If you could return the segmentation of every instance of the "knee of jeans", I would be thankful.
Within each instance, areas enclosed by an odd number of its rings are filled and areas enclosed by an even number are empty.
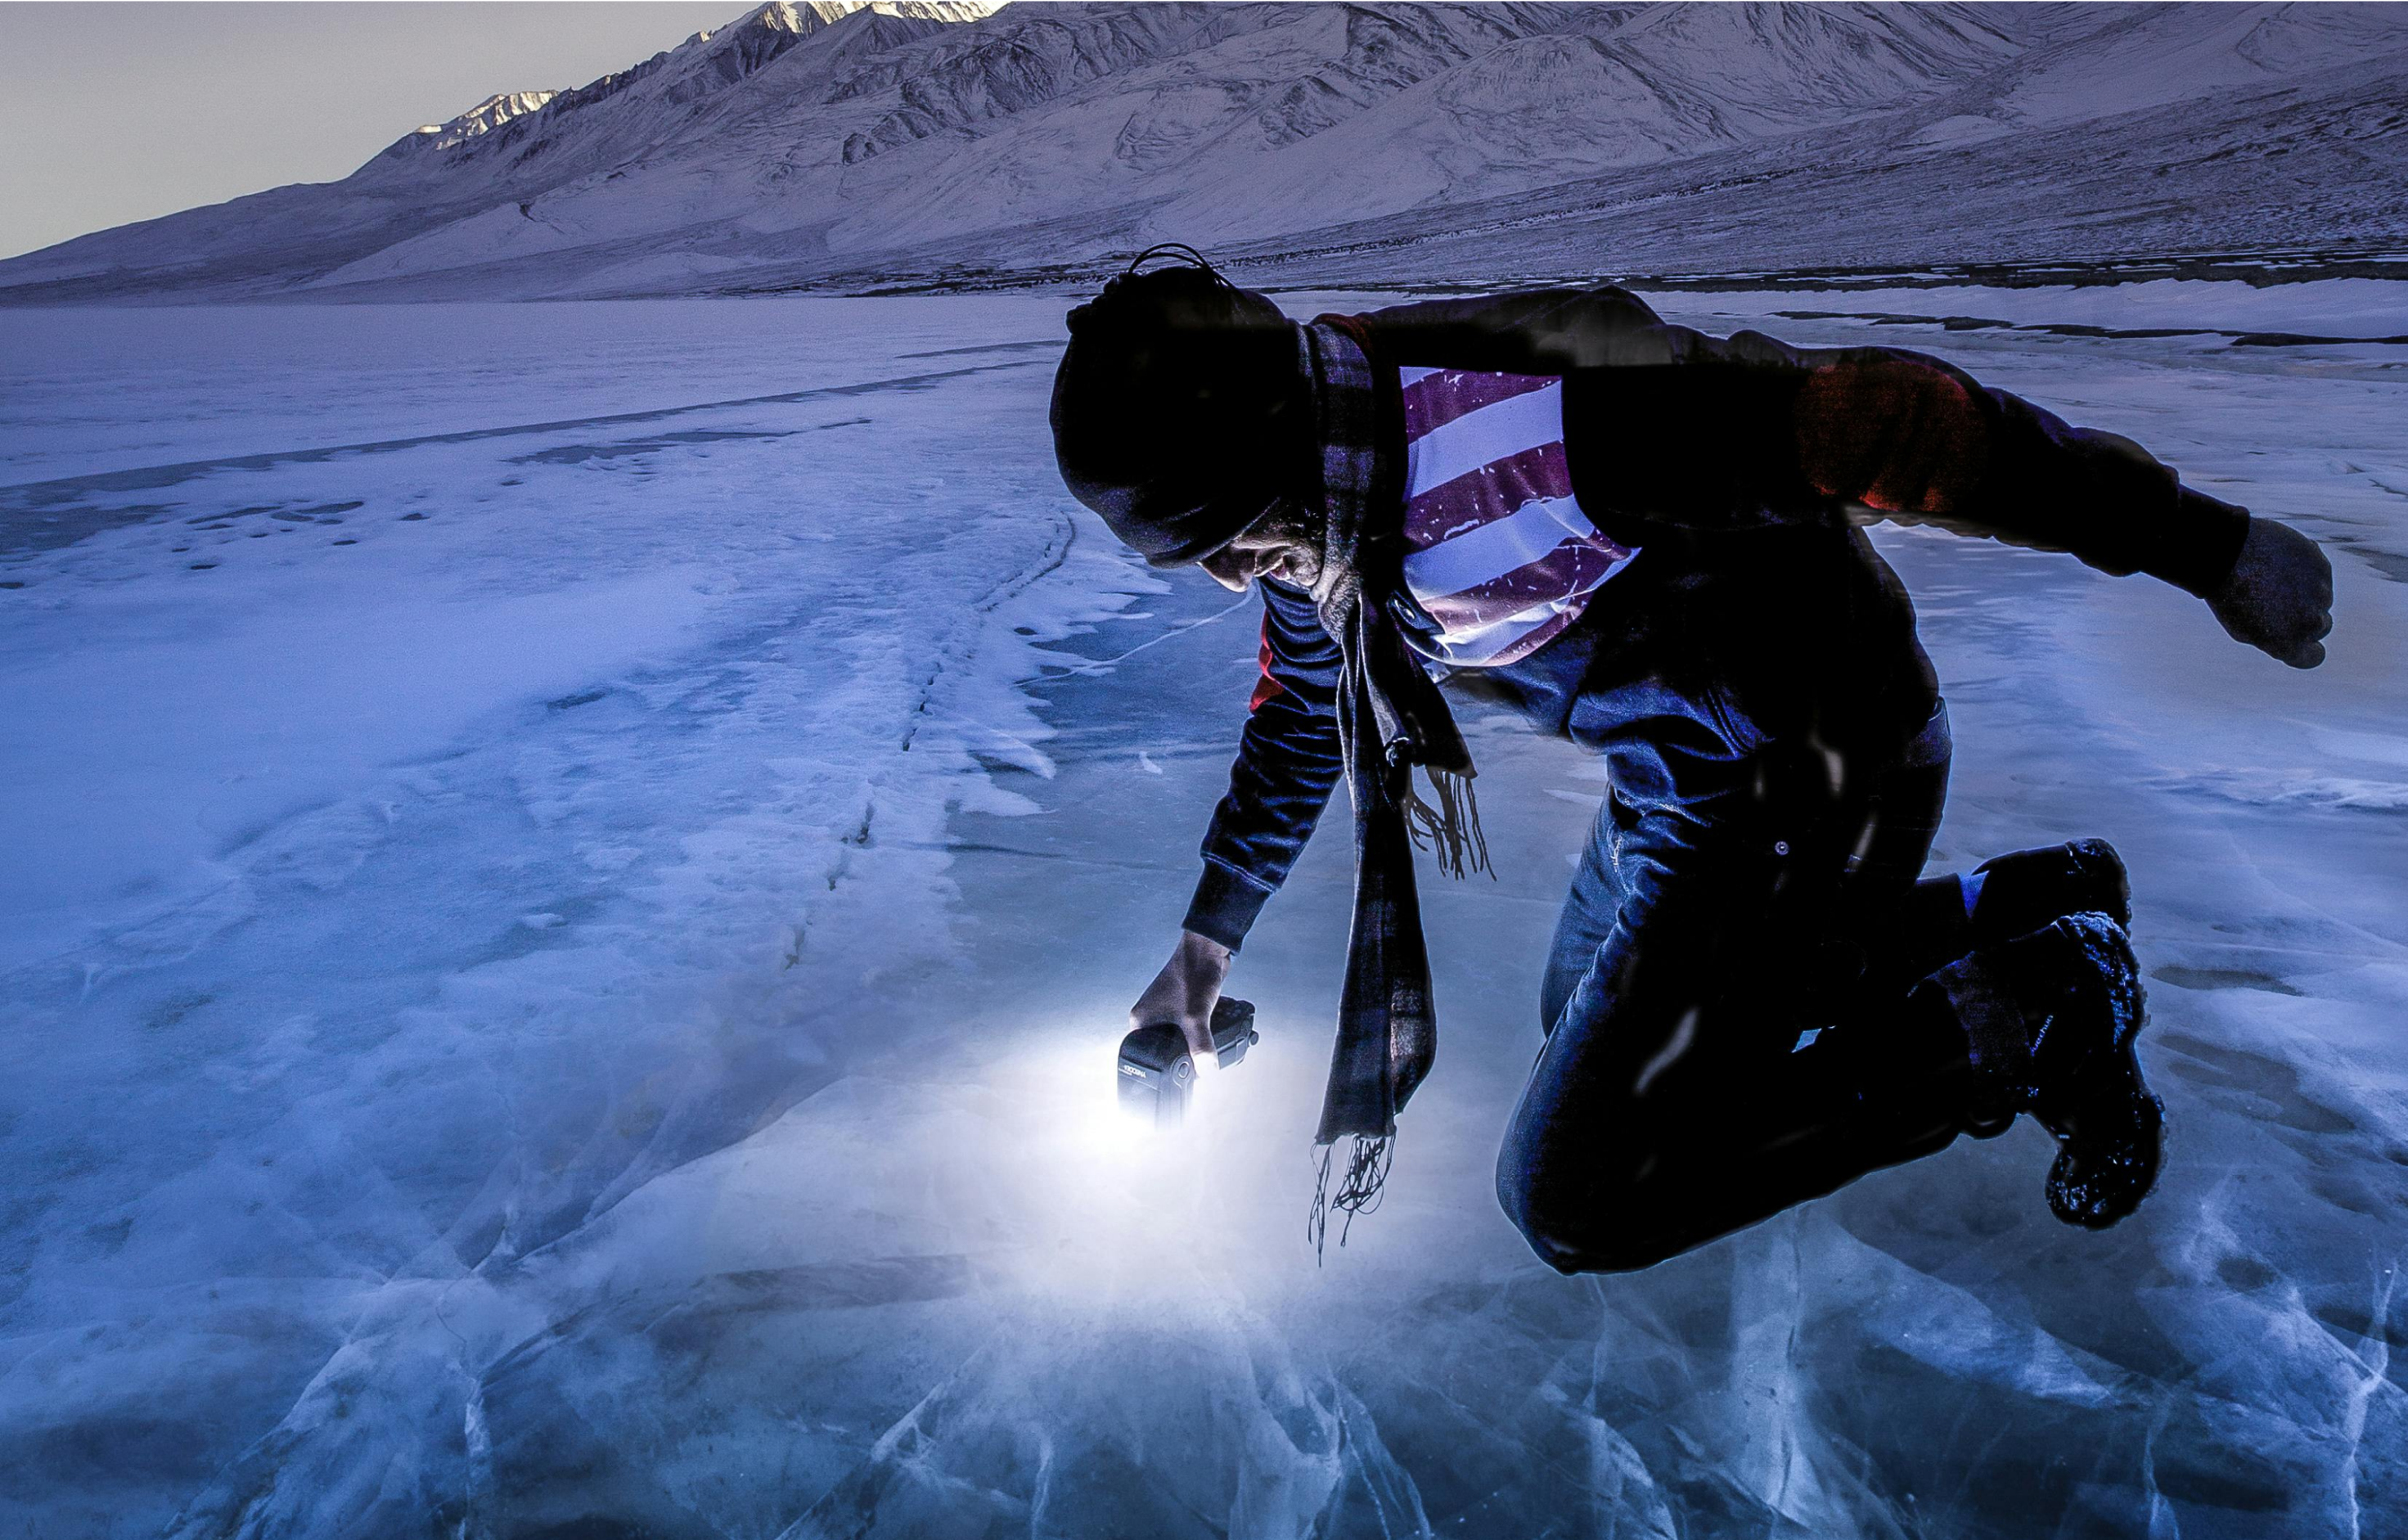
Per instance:
[[[1555,1217],[1540,1198],[1536,1185],[1526,1173],[1500,1162],[1497,1174],[1497,1192],[1501,1208],[1537,1257],[1566,1274],[1579,1271],[1574,1250],[1558,1236]]]
[[[1630,1272],[1651,1266],[1681,1249],[1662,1236],[1639,1184],[1587,1183],[1575,1187],[1551,1177],[1542,1164],[1511,1159],[1510,1148],[1497,1171],[1497,1191],[1501,1207],[1537,1257],[1562,1274]]]

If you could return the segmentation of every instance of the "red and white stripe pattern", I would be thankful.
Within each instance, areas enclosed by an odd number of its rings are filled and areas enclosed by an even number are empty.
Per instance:
[[[1502,666],[1528,655],[1572,623],[1596,591],[1637,554],[1601,535],[1580,510],[1571,494],[1564,445],[1559,378],[1406,367],[1400,370],[1409,448],[1404,533],[1412,550],[1402,562],[1407,588],[1443,630],[1434,640],[1416,640],[1416,645],[1454,667]]]

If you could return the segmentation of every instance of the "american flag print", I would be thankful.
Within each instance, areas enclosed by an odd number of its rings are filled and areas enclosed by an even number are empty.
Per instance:
[[[1573,498],[1566,465],[1560,378],[1406,367],[1400,370],[1408,447],[1403,575],[1408,590],[1441,628],[1438,637],[1414,639],[1418,649],[1453,667],[1498,667],[1527,657],[1574,622],[1597,590],[1638,554],[1598,532]]]

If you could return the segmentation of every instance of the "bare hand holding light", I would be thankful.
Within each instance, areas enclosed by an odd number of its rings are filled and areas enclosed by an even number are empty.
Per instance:
[[[1184,930],[1170,957],[1129,1011],[1131,1029],[1158,1024],[1173,1024],[1180,1029],[1199,1066],[1214,1058],[1211,1019],[1234,957],[1229,949],[1199,934]]]
[[[1184,931],[1178,949],[1130,1013],[1131,1029],[1122,1042],[1117,1063],[1118,1097],[1125,1111],[1140,1115],[1158,1129],[1180,1125],[1198,1074],[1236,1066],[1256,1040],[1252,1004],[1220,995],[1231,958],[1228,949],[1197,934]]]

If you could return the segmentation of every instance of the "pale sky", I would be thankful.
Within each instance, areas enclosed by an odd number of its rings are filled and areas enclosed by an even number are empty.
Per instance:
[[[293,182],[337,180],[419,124],[445,120],[500,92],[580,86],[747,13],[748,0],[495,0],[444,3],[43,3],[0,0],[0,258],[86,233]]]

